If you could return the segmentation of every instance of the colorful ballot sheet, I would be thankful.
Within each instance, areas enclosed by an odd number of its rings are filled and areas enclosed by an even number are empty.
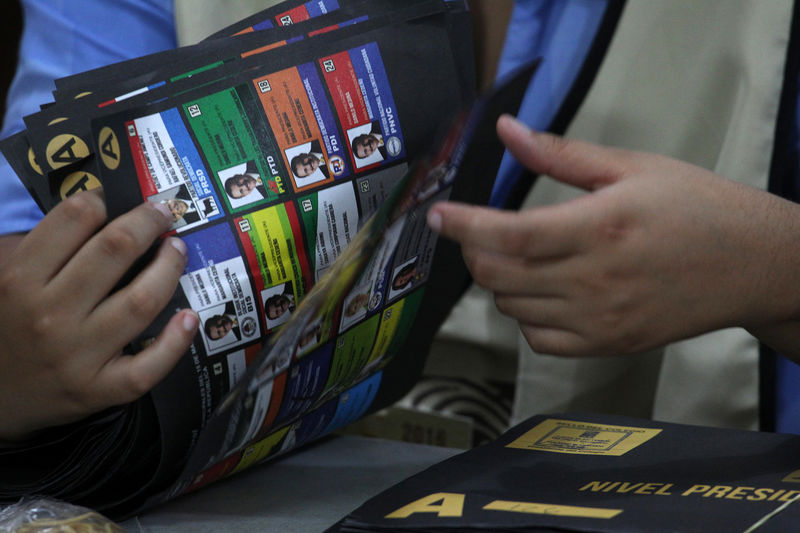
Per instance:
[[[290,0],[235,25],[198,45],[104,68],[56,82],[59,102],[28,118],[28,129],[0,145],[44,211],[76,192],[102,185],[110,218],[118,216],[145,201],[167,205],[175,220],[167,235],[177,235],[187,244],[187,264],[167,308],[124,351],[131,356],[151,344],[177,309],[192,308],[202,323],[191,347],[165,380],[140,400],[79,424],[65,439],[53,479],[23,465],[36,464],[34,448],[0,452],[0,468],[16,468],[14,481],[0,481],[0,498],[9,499],[32,491],[85,503],[115,517],[123,517],[278,456],[395,401],[410,388],[422,368],[431,337],[469,281],[453,243],[440,243],[424,222],[426,209],[441,198],[486,202],[491,186],[489,176],[504,152],[492,131],[500,111],[513,111],[533,70],[467,113],[474,96],[474,67],[469,52],[469,15],[462,1],[336,0],[305,2]]]

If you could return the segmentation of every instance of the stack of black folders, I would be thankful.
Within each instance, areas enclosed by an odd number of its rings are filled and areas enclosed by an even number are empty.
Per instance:
[[[102,187],[110,219],[145,201],[164,203],[175,217],[169,235],[179,235],[188,247],[188,263],[169,305],[124,351],[132,356],[150,344],[177,309],[193,308],[202,325],[190,349],[164,381],[141,400],[45,433],[36,441],[0,450],[0,502],[11,502],[27,494],[45,495],[83,505],[120,519],[294,449],[398,400],[413,384],[421,372],[432,337],[469,281],[456,245],[441,241],[425,225],[425,211],[433,202],[447,198],[485,204],[503,151],[493,131],[498,114],[516,111],[534,67],[530,67],[475,106],[475,72],[470,16],[463,0],[288,0],[219,32],[198,44],[135,59],[55,81],[55,100],[27,118],[25,130],[0,142],[4,155],[45,213],[78,191]]]
[[[453,457],[400,483],[367,502],[328,531],[335,532],[400,532],[505,531],[609,533],[631,532],[686,533],[729,532],[796,532],[800,514],[800,440],[798,436],[673,424],[623,417],[572,414],[564,415],[536,416],[513,428],[496,441]]]

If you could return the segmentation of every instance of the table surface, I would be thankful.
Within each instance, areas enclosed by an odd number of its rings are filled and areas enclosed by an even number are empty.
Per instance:
[[[323,532],[371,497],[413,474],[456,454],[461,450],[354,436],[332,436],[283,458],[258,466],[148,511],[121,524],[131,533],[190,532],[261,532],[306,533]]]

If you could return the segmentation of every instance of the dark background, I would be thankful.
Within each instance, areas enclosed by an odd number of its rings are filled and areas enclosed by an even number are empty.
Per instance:
[[[5,0],[3,9],[4,13],[0,20],[0,64],[0,100],[3,112],[5,111],[5,103],[8,87],[13,77],[17,61],[18,45],[22,27],[22,11],[18,0]]]

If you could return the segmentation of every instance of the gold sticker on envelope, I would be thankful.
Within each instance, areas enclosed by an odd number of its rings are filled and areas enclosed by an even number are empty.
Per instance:
[[[547,419],[536,426],[506,446],[513,448],[575,454],[620,456],[642,444],[660,433],[661,429],[620,426],[558,419]]]

